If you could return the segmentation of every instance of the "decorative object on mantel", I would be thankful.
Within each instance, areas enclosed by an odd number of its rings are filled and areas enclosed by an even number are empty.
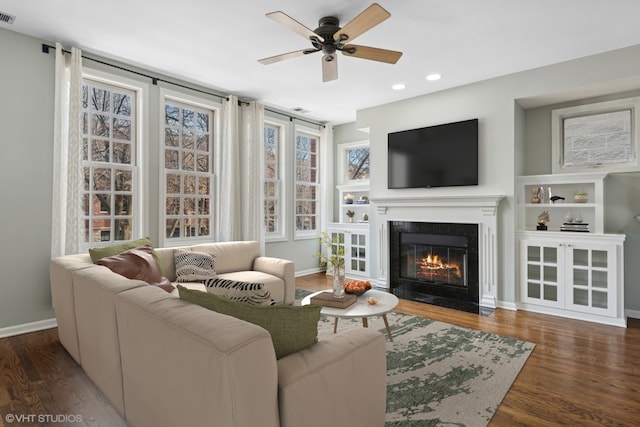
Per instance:
[[[580,191],[579,191],[574,194],[574,202],[577,203],[587,203],[588,201],[588,197],[587,193]]]
[[[347,210],[346,214],[349,219],[349,222],[353,222],[353,218],[355,214],[355,212],[351,210]]]
[[[368,204],[369,202],[368,197],[366,196],[360,196],[357,202],[357,204]]]
[[[546,225],[550,220],[550,216],[548,211],[544,211],[538,216],[537,221],[537,225],[536,229],[538,230],[542,230],[543,231],[548,229],[547,225]]]
[[[565,199],[565,197],[555,195],[550,198],[552,204],[553,203],[562,203]]]
[[[345,204],[353,204],[354,200],[354,196],[353,195],[348,193],[344,197]]]
[[[327,232],[321,232],[316,235],[321,246],[321,250],[316,255],[320,260],[320,266],[333,270],[333,296],[336,298],[343,298],[345,295],[344,283],[345,273],[344,244],[340,242],[340,234],[336,234],[332,239]],[[326,252],[322,250],[323,245]]]

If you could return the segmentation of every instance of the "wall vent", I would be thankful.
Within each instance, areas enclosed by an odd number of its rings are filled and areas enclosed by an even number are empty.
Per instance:
[[[0,12],[0,22],[9,24],[13,24],[13,21],[14,23],[16,17],[12,15],[2,12]]]

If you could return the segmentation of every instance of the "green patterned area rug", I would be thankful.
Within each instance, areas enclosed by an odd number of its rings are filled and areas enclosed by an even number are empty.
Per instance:
[[[387,341],[387,417],[386,427],[431,426],[486,426],[490,420],[534,348],[534,344],[414,316],[392,312],[387,315],[393,335],[393,342]],[[319,325],[319,338],[333,333],[334,318],[322,316]],[[361,321],[339,320],[338,332],[354,327],[362,327]],[[369,318],[369,327],[378,329],[386,335],[382,318]]]

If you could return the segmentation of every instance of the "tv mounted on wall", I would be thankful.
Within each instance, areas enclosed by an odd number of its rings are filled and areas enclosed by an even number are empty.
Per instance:
[[[445,187],[450,186],[465,186],[478,185],[478,119],[468,120],[391,133],[388,134],[388,189]]]

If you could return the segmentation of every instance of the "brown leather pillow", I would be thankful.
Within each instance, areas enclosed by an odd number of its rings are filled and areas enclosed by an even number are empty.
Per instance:
[[[97,264],[105,266],[114,272],[130,279],[135,279],[144,281],[151,285],[157,286],[169,293],[173,291],[174,287],[169,280],[161,275],[159,267],[153,256],[151,246],[145,245],[111,256],[102,258],[96,262]]]

